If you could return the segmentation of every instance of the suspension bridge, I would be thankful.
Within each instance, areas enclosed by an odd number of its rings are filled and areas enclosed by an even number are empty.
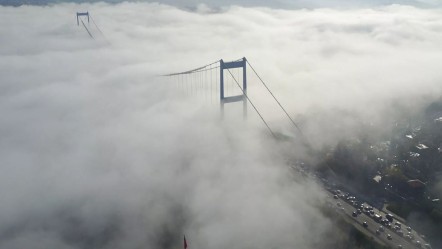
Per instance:
[[[95,28],[104,39],[109,43],[109,42],[106,38],[103,33],[94,20],[91,14],[90,15],[89,11],[86,12],[77,12],[76,15],[77,26],[80,26],[80,22],[91,39],[95,40],[96,38],[91,31],[90,26],[90,22],[91,20]],[[84,20],[82,19],[86,19],[87,17],[87,25],[86,25]]]
[[[204,94],[207,100],[207,92],[209,92],[212,101],[212,92],[216,92],[219,101],[221,117],[224,118],[225,106],[227,104],[238,102],[242,102],[243,115],[245,119],[248,114],[248,105],[250,105],[272,136],[276,138],[276,134],[270,125],[248,93],[248,81],[247,72],[250,71],[253,75],[277,104],[277,105],[300,135],[302,142],[306,142],[301,129],[289,114],[286,109],[281,103],[248,60],[244,57],[240,59],[231,61],[219,60],[196,68],[184,71],[161,75],[170,78],[185,88],[186,93],[192,95]],[[252,70],[247,70],[248,67]]]
[[[189,70],[161,75],[169,78],[183,86],[186,90],[186,93],[190,95],[203,95],[213,101],[213,97],[212,93],[218,93],[215,97],[219,100],[221,117],[224,118],[226,104],[238,102],[242,102],[242,109],[244,118],[247,118],[248,112],[248,106],[250,105],[272,136],[276,138],[274,130],[270,127],[269,123],[248,94],[248,81],[247,72],[250,71],[260,84],[264,87],[267,92],[276,103],[279,109],[283,112],[300,136],[302,141],[306,146],[308,144],[300,128],[289,114],[286,109],[281,103],[248,60],[244,57],[239,59],[231,61],[218,60],[208,64]],[[81,23],[87,33],[91,39],[96,39],[90,28],[90,21],[106,41],[110,43],[106,38],[103,33],[94,20],[89,12],[76,12],[77,27]],[[85,22],[87,18],[87,26]],[[247,70],[248,66],[251,70]]]

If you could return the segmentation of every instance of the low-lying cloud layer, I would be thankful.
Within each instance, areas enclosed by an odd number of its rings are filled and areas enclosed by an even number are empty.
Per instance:
[[[217,106],[205,107],[205,101],[192,100],[172,91],[167,82],[155,75],[187,69],[220,59],[230,60],[246,56],[285,105],[290,113],[301,121],[306,135],[317,145],[330,143],[352,133],[360,122],[382,122],[394,102],[412,108],[441,95],[442,11],[399,6],[341,11],[328,9],[287,11],[259,8],[231,7],[215,11],[202,4],[195,13],[160,4],[126,3],[113,5],[97,4],[63,4],[46,7],[24,6],[18,8],[1,7],[2,24],[0,28],[0,111],[0,163],[2,171],[0,178],[0,248],[180,248],[184,232],[192,248],[320,248],[327,243],[321,236],[334,228],[318,211],[317,206],[322,197],[319,187],[307,180],[301,180],[285,166],[285,160],[260,123],[247,124],[232,118],[223,124],[219,122]],[[275,129],[291,131],[290,126],[256,81],[250,79],[249,94]],[[92,41],[83,28],[76,25],[75,12],[89,10],[104,36],[94,26],[89,27],[97,39]],[[301,119],[314,113],[315,119]]]
[[[350,0],[352,1],[344,0],[275,0],[271,1],[259,0],[243,0],[239,2],[234,0],[223,0],[225,1],[207,0],[203,1],[197,0],[188,0],[184,1],[180,0],[163,0],[159,1],[151,0],[1,0],[0,5],[9,5],[14,6],[27,5],[41,5],[54,4],[66,2],[85,3],[90,3],[103,2],[110,3],[133,2],[159,2],[165,4],[187,8],[193,8],[203,2],[212,7],[223,7],[233,5],[239,5],[247,7],[259,7],[257,6],[275,8],[322,8],[326,7],[341,8],[370,7],[396,4],[409,5],[419,7],[442,7],[440,1],[436,0]]]

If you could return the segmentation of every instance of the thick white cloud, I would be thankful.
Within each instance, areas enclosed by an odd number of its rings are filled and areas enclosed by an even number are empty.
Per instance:
[[[5,5],[18,6],[26,4],[43,5],[67,2],[80,3],[89,2],[87,3],[102,2],[110,3],[133,2],[158,2],[164,4],[193,9],[199,4],[203,3],[213,7],[223,7],[233,5],[239,5],[247,7],[258,7],[258,6],[274,8],[283,8],[287,9],[296,8],[323,8],[327,7],[338,8],[355,8],[381,6],[396,4],[407,5],[419,7],[442,7],[440,1],[436,0],[275,0],[271,1],[259,0],[243,0],[239,1],[235,0],[225,0],[221,1],[213,0],[185,0],[163,0],[159,1],[151,0],[1,0],[0,5]]]
[[[305,121],[303,127],[309,137],[319,143],[326,143],[340,137],[335,130],[350,134],[359,122],[381,121],[392,100],[416,106],[441,95],[442,11],[395,6],[376,9],[342,10],[325,9],[292,11],[257,8],[230,7],[215,11],[202,4],[195,13],[160,4],[126,3],[111,5],[98,3],[81,5],[65,4],[46,7],[23,6],[18,8],[1,7],[0,46],[0,111],[0,163],[2,170],[0,178],[0,247],[5,248],[168,248],[180,246],[182,233],[186,233],[193,248],[317,248],[322,246],[321,235],[330,231],[331,225],[315,208],[322,193],[315,184],[292,177],[281,154],[250,109],[250,123],[237,122],[232,116],[223,124],[219,122],[217,104],[208,105],[202,98],[190,100],[157,75],[187,69],[220,59],[230,60],[246,56],[293,116],[320,114],[319,123]],[[292,129],[252,74],[249,79],[251,97],[275,129]],[[91,25],[91,30],[96,40],[90,39],[84,29],[76,25],[75,11],[89,10],[103,32],[104,37]]]

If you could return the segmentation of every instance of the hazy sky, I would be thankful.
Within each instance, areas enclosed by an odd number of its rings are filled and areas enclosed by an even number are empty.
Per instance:
[[[292,115],[299,121],[307,136],[317,145],[332,145],[341,139],[358,132],[361,123],[372,123],[375,128],[387,127],[391,111],[400,106],[410,111],[441,96],[442,26],[442,10],[398,5],[368,8],[343,9],[284,10],[231,6],[216,10],[201,4],[194,11],[154,3],[88,4],[65,3],[47,6],[0,7],[0,103],[0,169],[0,248],[70,249],[85,248],[181,248],[183,233],[187,236],[191,248],[326,248],[338,238],[326,235],[336,230],[331,222],[317,210],[325,195],[314,182],[294,173],[287,166],[288,155],[303,154],[288,144],[276,144],[252,111],[245,123],[232,107],[225,122],[219,122],[219,103],[186,96],[185,91],[161,78],[159,74],[184,70],[220,59],[231,60],[246,56]],[[254,78],[250,76],[250,96],[275,130],[292,135],[294,129]],[[89,28],[96,39],[92,40],[75,19],[76,11],[90,11],[104,36],[90,23]]]
[[[335,7],[347,8],[362,7],[386,5],[397,4],[418,6],[419,7],[441,7],[442,3],[437,0],[276,0],[272,1],[260,0],[241,0],[243,1],[227,0],[220,1],[214,0],[163,0],[159,1],[145,0],[134,0],[134,2],[154,2],[168,4],[181,7],[193,7],[199,4],[206,4],[212,7],[217,7],[233,5],[248,6],[263,6],[277,8],[305,8],[328,7]],[[122,0],[0,0],[0,3],[5,4],[45,4],[49,3],[72,2],[76,3],[93,2],[103,2],[114,3],[125,2]]]

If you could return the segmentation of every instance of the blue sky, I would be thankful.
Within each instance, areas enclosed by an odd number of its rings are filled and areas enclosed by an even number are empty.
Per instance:
[[[442,7],[442,2],[438,0],[276,0],[272,1],[262,0],[244,0],[240,1],[234,0],[226,0],[222,1],[212,0],[162,0],[158,1],[150,0],[136,0],[140,2],[158,2],[173,5],[180,7],[193,7],[199,4],[206,4],[213,7],[219,7],[229,5],[256,6],[264,6],[274,8],[312,8],[323,7],[344,8],[367,7],[387,5],[396,4],[411,5],[419,7],[431,8],[434,7]],[[76,2],[80,3],[85,2],[103,2],[114,3],[123,2],[123,0],[0,0],[0,4],[5,5],[19,5],[24,4],[41,5],[65,2]]]

